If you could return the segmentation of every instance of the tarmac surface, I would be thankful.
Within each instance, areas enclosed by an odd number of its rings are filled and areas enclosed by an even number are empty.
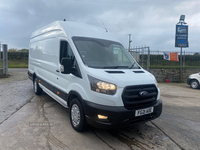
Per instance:
[[[44,93],[40,96],[34,95],[32,82],[27,78],[27,69],[9,69],[10,77],[8,78],[0,78],[0,141],[1,149],[42,149],[49,150],[59,149],[96,150],[108,149],[115,150],[147,150],[151,149],[156,150],[177,150],[181,149],[194,150],[198,150],[200,146],[200,102],[199,98],[200,94],[199,88],[198,90],[191,89],[188,85],[184,84],[163,83],[159,84],[161,92],[161,97],[163,101],[163,113],[158,119],[138,125],[131,129],[105,130],[97,129],[93,127],[89,127],[87,131],[80,133],[76,132],[71,126],[69,116],[69,111],[46,94]]]

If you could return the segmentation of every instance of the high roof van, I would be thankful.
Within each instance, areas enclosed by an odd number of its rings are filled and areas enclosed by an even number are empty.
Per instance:
[[[162,109],[162,101],[160,98],[160,92],[155,77],[141,67],[127,51],[115,36],[110,32],[98,27],[81,23],[62,21],[56,21],[32,33],[30,41],[28,76],[33,82],[34,91],[36,95],[40,95],[43,91],[57,101],[66,108],[69,108],[69,112],[71,124],[74,129],[79,132],[85,130],[87,123],[98,128],[111,129],[130,127],[136,124],[152,120],[160,116]]]

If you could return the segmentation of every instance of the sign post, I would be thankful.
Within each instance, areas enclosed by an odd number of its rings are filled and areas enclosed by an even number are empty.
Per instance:
[[[175,47],[179,47],[181,48],[180,51],[180,82],[182,82],[182,49],[184,46],[184,48],[189,47],[188,38],[188,26],[186,24],[188,23],[184,22],[185,16],[186,15],[181,15],[180,18],[179,22],[176,24],[176,28],[175,43]]]

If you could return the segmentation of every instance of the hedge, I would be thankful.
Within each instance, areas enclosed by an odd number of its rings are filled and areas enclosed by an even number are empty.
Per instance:
[[[28,60],[28,57],[29,53],[23,52],[8,52],[8,60]]]

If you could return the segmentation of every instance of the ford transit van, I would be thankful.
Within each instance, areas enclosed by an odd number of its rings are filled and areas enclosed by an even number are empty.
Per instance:
[[[160,116],[162,109],[162,102],[160,98],[160,92],[155,77],[141,67],[127,51],[115,36],[111,33],[101,28],[81,23],[62,21],[56,21],[32,33],[30,41],[28,76],[33,82],[34,91],[36,95],[40,95],[43,91],[57,101],[66,108],[69,108],[69,112],[71,124],[74,129],[79,132],[84,130],[88,124],[99,128],[108,129],[113,129],[126,127],[130,127],[136,124],[152,120]]]

